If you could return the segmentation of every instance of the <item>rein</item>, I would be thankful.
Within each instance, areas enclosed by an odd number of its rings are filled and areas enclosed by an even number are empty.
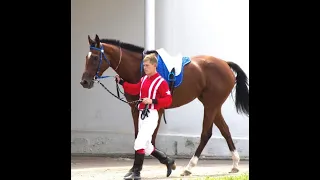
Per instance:
[[[132,101],[126,101],[122,99],[124,98],[120,98],[119,92],[121,92],[123,95],[124,93],[120,91],[120,89],[117,83],[116,82],[117,91],[117,95],[116,95],[109,90],[104,84],[99,81],[101,80],[95,79],[95,82],[99,83],[100,85],[112,95],[121,101],[128,104],[137,104],[143,101],[141,99]],[[116,77],[114,76],[104,76],[104,78],[109,77]]]
[[[103,46],[101,43],[100,46],[102,48],[93,47],[95,46],[90,46],[90,50],[91,49],[95,50],[100,51],[100,56],[99,63],[96,74],[95,73],[94,81],[98,83],[106,90],[112,95],[121,101],[128,104],[133,104],[137,105],[139,103],[143,101],[141,99],[132,101],[126,101],[121,98],[120,97],[119,91],[123,94],[125,93],[121,92],[119,87],[118,83],[116,83],[117,93],[117,95],[116,95],[109,90],[103,83],[101,83],[99,79],[102,79],[110,77],[116,77],[114,76],[99,76],[100,68],[103,58],[108,64],[110,68],[111,66],[111,64],[104,52]],[[120,46],[119,44],[120,53],[120,57],[119,62],[115,70],[117,70],[121,62],[122,58],[122,51]]]

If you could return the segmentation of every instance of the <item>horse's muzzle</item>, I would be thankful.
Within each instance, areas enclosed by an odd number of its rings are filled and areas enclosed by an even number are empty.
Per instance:
[[[84,88],[91,89],[93,86],[94,82],[91,80],[92,81],[88,81],[84,79],[83,80],[82,79],[80,83],[83,87]]]

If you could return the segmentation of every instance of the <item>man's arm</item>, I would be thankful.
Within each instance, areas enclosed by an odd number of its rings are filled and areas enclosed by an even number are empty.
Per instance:
[[[140,83],[134,84],[126,82],[125,81],[121,79],[119,82],[119,85],[120,83],[123,87],[125,92],[131,95],[138,95],[140,92],[141,80],[138,82]]]
[[[161,108],[166,108],[170,106],[172,102],[172,98],[171,93],[169,89],[168,83],[164,80],[161,84],[158,89],[160,95],[161,96],[155,99],[152,99],[152,103],[155,104],[156,104]]]

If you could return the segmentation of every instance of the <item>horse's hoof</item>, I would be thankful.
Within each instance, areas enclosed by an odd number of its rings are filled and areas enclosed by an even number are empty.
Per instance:
[[[232,170],[228,173],[238,173],[239,171],[239,169],[237,168],[232,168]]]
[[[167,175],[166,175],[168,178],[171,174],[173,169],[174,171],[176,169],[176,165],[174,161],[172,163],[168,164],[167,165]]]
[[[182,176],[188,176],[192,174],[190,171],[186,170],[185,169],[181,175]]]
[[[176,163],[174,163],[171,167],[172,170],[175,170],[176,168]]]

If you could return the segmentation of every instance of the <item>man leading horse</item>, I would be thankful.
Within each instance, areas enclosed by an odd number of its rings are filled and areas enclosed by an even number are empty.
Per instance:
[[[172,102],[172,97],[170,92],[168,83],[164,79],[156,70],[158,62],[155,54],[148,54],[143,60],[143,68],[146,75],[136,84],[133,84],[126,82],[117,75],[116,77],[116,81],[123,86],[125,92],[131,95],[140,95],[141,102],[138,106],[139,111],[138,134],[135,140],[134,144],[135,156],[133,168],[124,176],[124,180],[134,179],[136,180],[141,179],[140,172],[142,169],[143,164],[145,155],[151,155],[158,159],[161,163],[167,165],[167,177],[171,174],[172,170],[176,169],[175,160],[169,157],[164,153],[154,147],[154,146],[151,142],[153,133],[157,127],[159,117],[158,110],[162,108],[166,108],[170,106]]]

